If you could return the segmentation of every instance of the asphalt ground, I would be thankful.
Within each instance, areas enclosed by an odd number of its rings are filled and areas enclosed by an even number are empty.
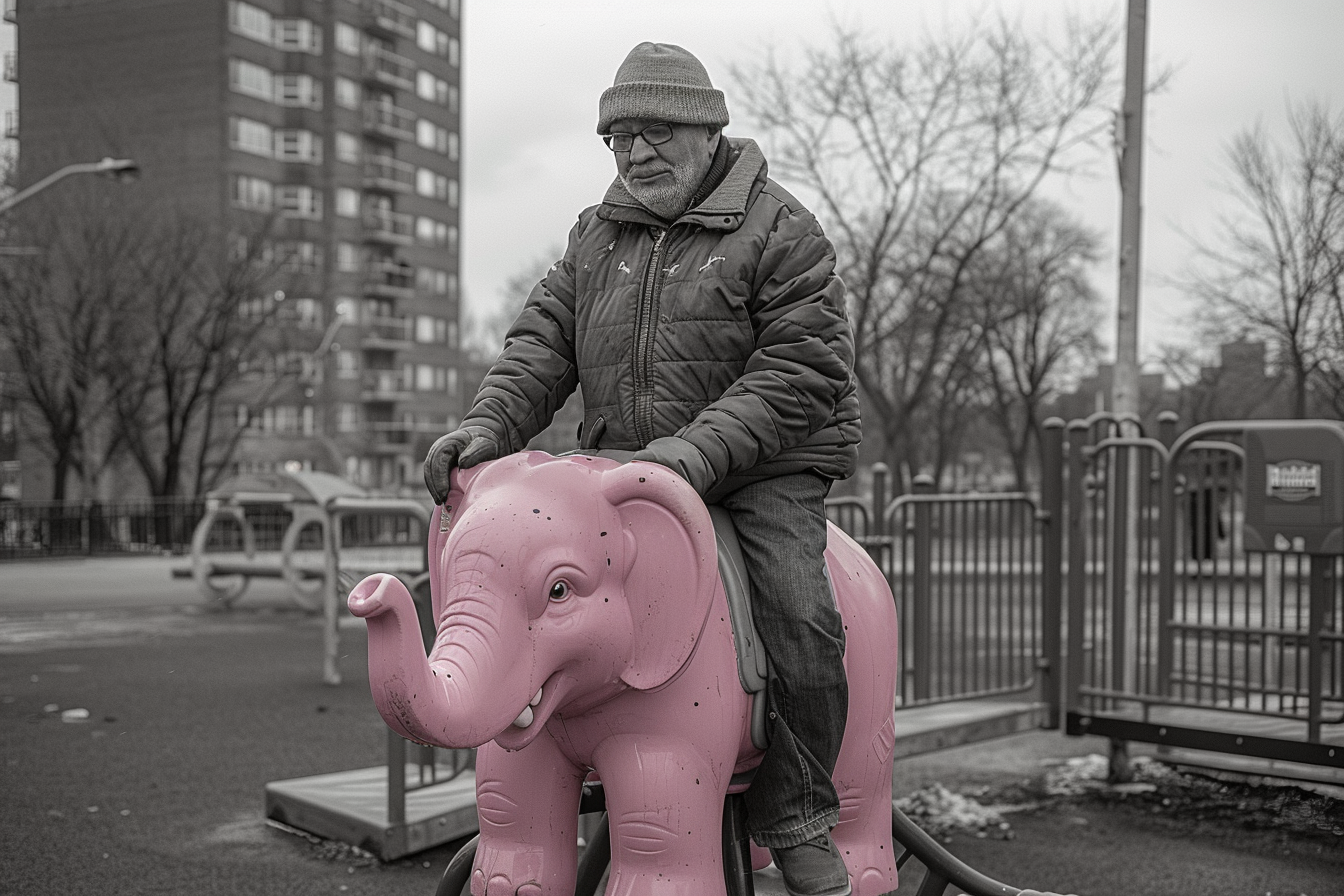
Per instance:
[[[384,759],[385,730],[368,695],[365,632],[353,619],[342,625],[341,685],[321,684],[321,622],[291,608],[279,583],[258,584],[228,612],[208,612],[190,582],[169,578],[170,561],[157,558],[0,563],[0,894],[369,894],[430,896],[457,843],[385,864],[342,844],[308,838],[267,825],[263,813],[266,782],[377,765]],[[949,848],[978,869],[1009,883],[1094,896],[1281,896],[1344,896],[1344,837],[1247,826],[1235,817],[1184,816],[1123,795],[1039,799],[1033,784],[1060,760],[1105,751],[1102,741],[1035,732],[901,761],[896,767],[897,795],[936,783],[989,800],[1037,806],[1007,814],[1012,834],[947,834]],[[913,894],[919,875],[906,873],[900,894]]]

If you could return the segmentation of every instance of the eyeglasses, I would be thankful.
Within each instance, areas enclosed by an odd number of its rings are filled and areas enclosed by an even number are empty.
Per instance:
[[[664,122],[660,122],[648,126],[638,133],[615,133],[602,136],[603,140],[610,150],[614,152],[628,152],[632,149],[635,137],[642,137],[649,146],[656,146],[667,142],[673,138],[673,128],[671,124]]]

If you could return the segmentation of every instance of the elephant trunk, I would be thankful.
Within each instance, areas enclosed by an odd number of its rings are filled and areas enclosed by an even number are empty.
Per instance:
[[[451,647],[446,651],[437,648],[433,666],[426,657],[413,599],[399,579],[389,574],[374,574],[363,580],[352,590],[347,603],[352,614],[365,619],[368,629],[369,681],[374,702],[386,723],[397,733],[413,741],[451,748],[476,747],[492,739],[511,722],[511,717],[498,724],[494,718],[482,718],[481,708],[465,694],[461,675],[455,682],[449,669],[462,666]]]

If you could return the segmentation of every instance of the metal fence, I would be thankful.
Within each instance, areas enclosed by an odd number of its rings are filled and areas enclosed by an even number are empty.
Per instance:
[[[89,555],[163,553],[185,553],[190,547],[193,530],[205,511],[205,501],[197,499],[146,499],[142,500],[105,502],[0,502],[0,560]]]
[[[1157,439],[1119,435],[1117,421],[1100,415],[1068,425],[1068,668],[1065,702],[1068,732],[1306,763],[1344,768],[1344,634],[1344,558],[1247,550],[1241,532],[1245,514],[1243,429],[1255,423],[1206,424],[1177,439],[1170,419]]]
[[[887,469],[879,465],[875,471],[871,495],[866,499],[847,497],[828,500],[828,518],[868,550],[892,587],[901,624],[898,705],[905,706],[1034,692],[1049,706],[1051,724],[1057,715],[1060,601],[1060,491],[1048,487],[1039,497],[1018,493],[986,494],[936,494],[930,477],[916,477],[913,493],[887,502]],[[1060,452],[1063,431],[1056,427],[1047,434],[1046,451]]]

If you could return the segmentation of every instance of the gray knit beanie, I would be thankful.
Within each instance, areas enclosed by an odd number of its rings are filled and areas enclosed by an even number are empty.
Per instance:
[[[681,47],[670,44],[642,42],[631,51],[617,71],[612,87],[605,90],[600,99],[597,132],[605,135],[614,121],[627,118],[650,119],[675,123],[714,125],[722,128],[728,124],[729,118],[723,93],[713,87],[706,70],[696,57]]]

